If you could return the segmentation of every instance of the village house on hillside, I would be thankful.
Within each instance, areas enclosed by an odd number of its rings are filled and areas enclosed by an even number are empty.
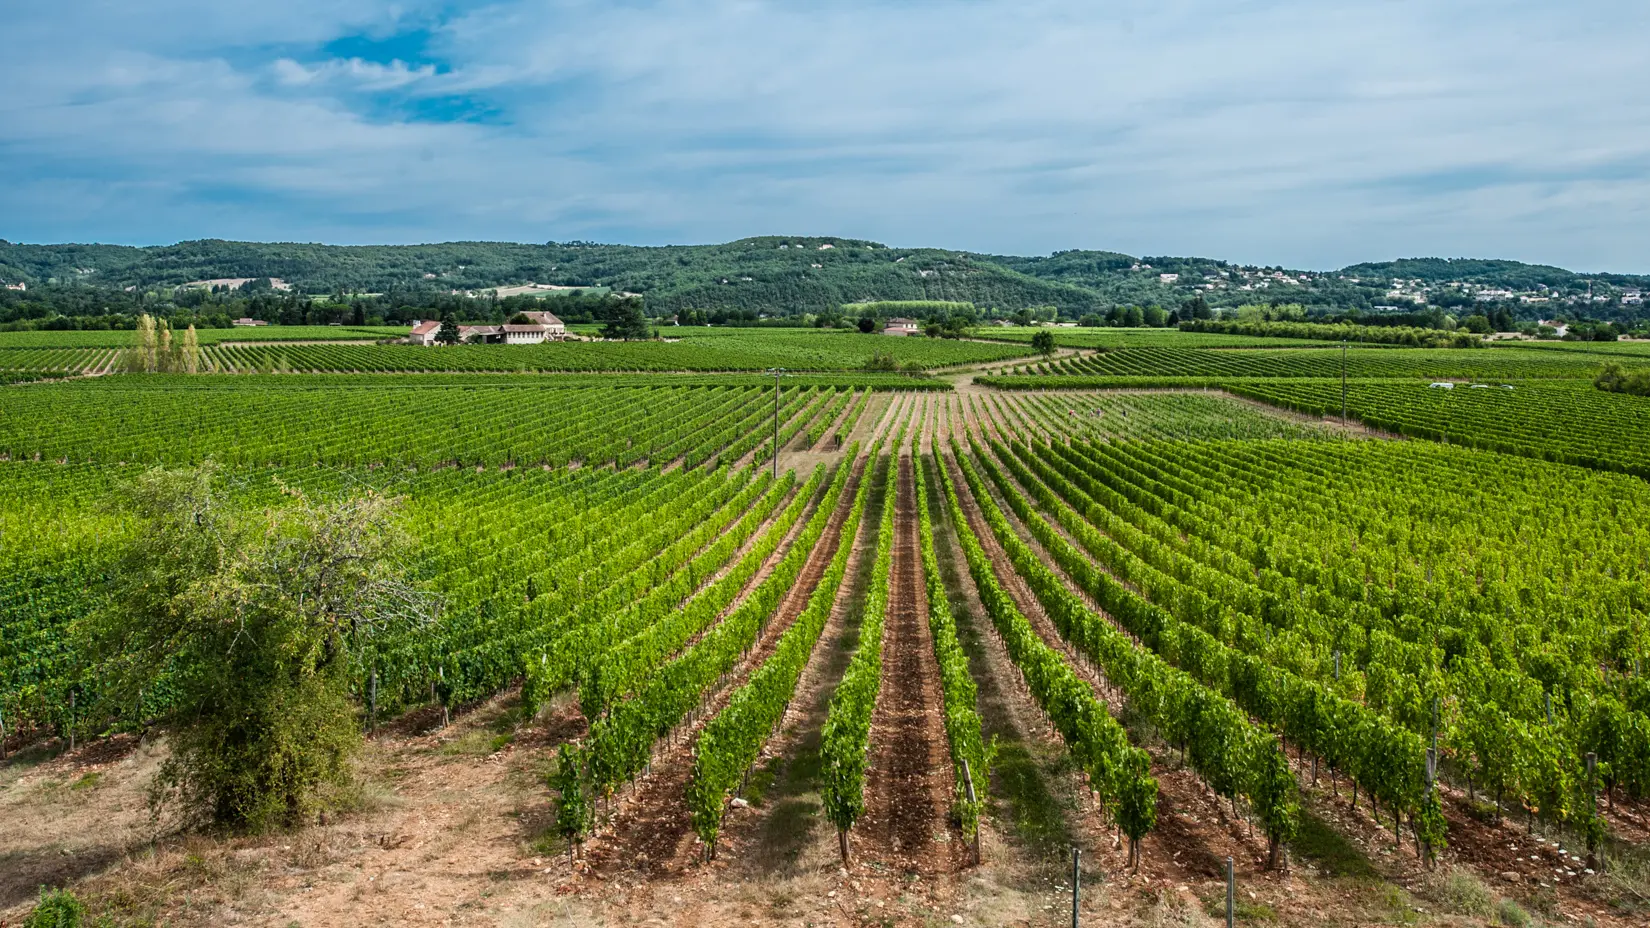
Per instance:
[[[919,326],[915,320],[904,318],[894,318],[887,320],[882,334],[894,336],[909,336],[918,334]]]
[[[483,325],[459,325],[458,330],[460,342],[470,344],[538,344],[548,341],[561,341],[567,338],[565,324],[552,313],[541,311],[520,313],[533,321],[527,324]],[[437,337],[441,324],[439,320],[416,322],[407,339],[408,344],[427,346],[438,345]]]

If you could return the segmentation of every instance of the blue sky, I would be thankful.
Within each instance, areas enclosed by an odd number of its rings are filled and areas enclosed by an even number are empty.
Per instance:
[[[1106,3],[975,0],[801,4],[750,0],[458,3],[358,0],[7,1],[0,99],[0,236],[15,241],[96,241],[145,244],[203,237],[355,243],[476,239],[530,241],[585,239],[643,244],[714,242],[760,234],[816,234],[1029,255],[1068,247],[1213,257],[1314,269],[1409,255],[1507,257],[1584,269],[1650,272],[1650,4],[1635,0],[1338,0],[1116,0]]]

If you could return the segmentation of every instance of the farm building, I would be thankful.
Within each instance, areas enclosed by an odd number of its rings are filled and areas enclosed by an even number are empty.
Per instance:
[[[458,325],[459,342],[470,344],[539,344],[548,340],[557,341],[566,339],[565,325],[551,313],[536,312],[525,314],[531,317],[546,317],[551,323],[491,325]],[[407,338],[409,344],[432,346],[438,344],[437,336],[441,325],[440,321],[424,321],[416,324]]]
[[[920,325],[914,320],[906,318],[894,318],[888,320],[882,334],[896,336],[908,336],[918,334]]]
[[[267,321],[257,320],[246,317],[242,317],[233,321],[233,326],[240,327],[263,326],[268,325]]]

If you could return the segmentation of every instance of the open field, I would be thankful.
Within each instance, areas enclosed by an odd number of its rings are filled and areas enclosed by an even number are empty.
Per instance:
[[[1069,925],[1072,847],[1082,850],[1082,924],[1198,927],[1223,923],[1225,859],[1234,860],[1238,921],[1253,925],[1641,925],[1650,915],[1650,488],[1641,475],[1645,399],[1593,390],[1590,367],[1563,351],[1372,349],[1339,421],[1340,381],[1322,375],[1322,349],[1140,347],[1054,359],[1070,368],[1138,351],[1145,374],[991,376],[977,366],[922,379],[846,372],[865,343],[930,367],[1018,363],[1015,345],[795,331],[707,330],[672,343],[594,344],[665,371],[685,356],[833,370],[774,380],[759,373],[125,375],[0,386],[0,923],[21,920],[42,886],[67,886],[112,925]],[[364,742],[350,793],[294,831],[242,835],[149,815],[144,796],[172,750],[169,669],[135,701],[117,697],[77,629],[110,602],[109,582],[139,530],[118,496],[148,466],[217,463],[219,493],[252,512],[372,490],[398,499],[419,592],[441,605],[433,620],[371,637],[349,667]],[[1427,388],[1431,370],[1493,364],[1547,365],[1509,389]],[[1228,357],[1250,357],[1295,369],[1228,377]]]

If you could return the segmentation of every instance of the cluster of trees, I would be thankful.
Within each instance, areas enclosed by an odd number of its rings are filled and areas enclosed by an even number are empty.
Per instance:
[[[234,319],[244,317],[280,325],[405,325],[417,320],[451,317],[471,322],[498,324],[526,310],[549,310],[568,323],[602,322],[616,303],[637,298],[614,294],[604,289],[556,291],[554,295],[474,296],[424,290],[402,290],[381,294],[337,293],[322,295],[272,289],[267,279],[257,279],[239,288],[167,288],[130,292],[79,284],[37,287],[24,291],[0,290],[0,331],[55,330],[136,330],[141,315],[167,319],[173,328],[230,328]]]
[[[130,372],[199,374],[202,365],[201,350],[195,328],[190,324],[175,344],[168,321],[164,319],[157,320],[145,314],[139,317],[136,327],[136,345],[124,355],[123,366]]]
[[[1617,363],[1609,362],[1604,364],[1594,381],[1595,388],[1609,392],[1623,393],[1641,396],[1650,396],[1650,368],[1626,371]]]

